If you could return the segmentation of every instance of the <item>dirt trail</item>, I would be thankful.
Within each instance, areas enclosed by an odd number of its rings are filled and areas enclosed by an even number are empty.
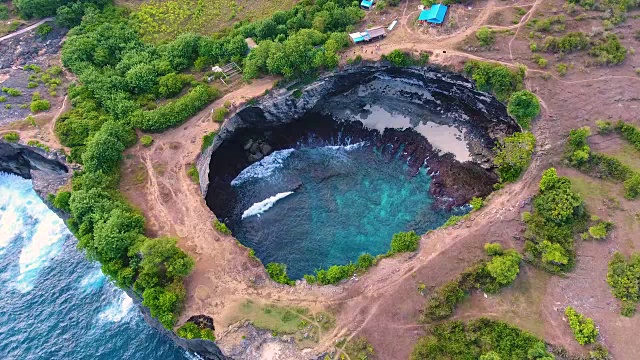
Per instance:
[[[40,21],[23,29],[17,31],[7,35],[0,37],[0,42],[7,40],[24,33],[30,31],[47,22],[52,21],[55,19],[53,17],[50,17],[43,19]]]

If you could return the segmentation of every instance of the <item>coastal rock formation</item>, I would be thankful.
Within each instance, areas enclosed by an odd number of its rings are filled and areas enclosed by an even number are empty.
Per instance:
[[[69,170],[57,153],[48,153],[40,149],[19,144],[0,141],[0,172],[4,172],[14,174],[24,178],[32,180],[34,189],[39,196],[44,199],[50,193],[54,193],[63,185],[67,183],[71,175]]]
[[[492,149],[498,140],[521,129],[508,115],[505,106],[492,96],[477,90],[472,82],[458,74],[431,68],[400,68],[381,65],[366,65],[323,76],[315,82],[298,89],[278,89],[263,97],[255,104],[246,106],[240,110],[223,125],[212,146],[205,150],[198,162],[202,193],[220,203],[234,200],[221,197],[231,180],[245,168],[273,151],[297,146],[342,145],[363,141],[374,144],[386,156],[400,155],[407,160],[411,172],[417,173],[419,168],[426,165],[434,182],[430,190],[441,206],[448,207],[463,205],[473,196],[487,196],[498,179],[492,167],[493,157]],[[453,154],[438,147],[438,139],[431,138],[428,134],[437,132],[439,127],[456,130],[453,142],[461,141],[468,158],[458,158]],[[215,196],[208,196],[209,189],[215,189]]]

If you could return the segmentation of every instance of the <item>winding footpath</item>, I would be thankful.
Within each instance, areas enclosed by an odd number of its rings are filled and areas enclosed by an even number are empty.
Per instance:
[[[56,18],[50,17],[43,19],[40,21],[25,28],[12,33],[4,36],[0,38],[0,42],[7,40],[32,30],[43,24],[47,22],[53,21]]]

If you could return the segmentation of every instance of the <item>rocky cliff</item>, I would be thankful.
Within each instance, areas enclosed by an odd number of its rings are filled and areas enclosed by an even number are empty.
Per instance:
[[[489,94],[478,91],[472,82],[460,75],[431,67],[419,68],[399,68],[376,64],[355,67],[323,76],[313,83],[299,88],[278,89],[241,109],[222,126],[211,147],[205,150],[197,162],[200,173],[201,192],[208,198],[213,196],[221,201],[230,180],[247,166],[273,151],[321,140],[342,138],[352,142],[366,140],[386,151],[388,156],[399,153],[406,159],[411,170],[415,172],[426,164],[434,180],[431,192],[447,206],[463,205],[473,196],[485,196],[491,192],[497,177],[492,168],[493,154],[491,150],[500,139],[521,129],[508,115],[505,106]],[[456,127],[461,133],[472,161],[457,161],[452,154],[441,151],[417,129],[424,125],[425,118],[439,126]],[[372,107],[382,108],[385,115],[398,114],[408,125],[390,126],[381,132],[358,120],[372,114]],[[209,189],[215,189],[216,194],[207,197]],[[215,175],[209,172],[215,168]]]
[[[32,180],[34,189],[39,196],[44,199],[50,193],[55,193],[60,187],[68,182],[71,174],[63,159],[56,152],[48,153],[41,149],[27,146],[15,143],[11,143],[0,140],[0,172],[12,173],[21,177]]]

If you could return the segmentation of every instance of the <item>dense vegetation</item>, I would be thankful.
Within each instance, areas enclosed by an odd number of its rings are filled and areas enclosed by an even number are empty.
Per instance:
[[[415,346],[411,355],[411,360],[443,359],[471,360],[482,359],[515,359],[548,360],[555,359],[547,351],[543,341],[526,332],[504,322],[482,318],[465,323],[458,321],[452,321],[439,324],[431,329],[431,334],[420,339]]]
[[[201,328],[196,324],[192,322],[186,322],[185,324],[178,328],[176,332],[178,336],[187,339],[193,339],[197,338],[210,340],[215,342],[215,336],[212,330],[208,328]]]
[[[525,130],[529,129],[530,124],[533,119],[537,117],[540,111],[540,106],[538,98],[532,93],[526,90],[520,90],[512,94],[509,99],[507,108],[508,112],[518,123]]]
[[[19,141],[20,137],[18,133],[16,132],[8,132],[3,135],[3,138],[5,141],[15,143]]]
[[[497,144],[494,150],[496,154],[494,161],[501,182],[513,182],[517,180],[525,169],[529,166],[536,142],[534,135],[528,132],[517,132],[512,135],[507,137]]]
[[[41,18],[51,16],[56,16],[56,22],[62,26],[69,28],[79,24],[82,18],[86,14],[92,14],[107,5],[111,3],[111,0],[14,0],[13,3],[16,7],[23,18]]]
[[[621,312],[623,316],[632,316],[636,310],[637,304],[640,300],[640,254],[636,253],[632,254],[628,261],[622,253],[616,252],[609,263],[607,277],[607,282],[611,287],[612,294],[618,299],[622,301],[622,307]]]
[[[519,267],[522,257],[518,252],[512,249],[505,250],[498,244],[492,244],[490,243],[485,245],[485,251],[492,258],[488,261],[483,261],[467,269],[456,278],[440,287],[436,291],[428,300],[424,311],[422,320],[427,322],[441,320],[451,316],[458,304],[466,297],[469,292],[475,288],[480,289],[488,293],[496,293],[503,287],[508,286],[513,282],[519,273]]]
[[[565,309],[565,314],[567,317],[571,328],[577,341],[582,345],[589,344],[595,342],[599,332],[595,325],[594,321],[590,318],[588,318],[581,314],[576,311],[570,306]]]
[[[502,65],[471,60],[465,63],[464,72],[474,80],[479,90],[491,92],[501,101],[506,102],[513,93],[523,89],[523,82],[525,73],[525,69],[521,67],[516,71],[512,71],[507,67]]]
[[[570,179],[563,177],[558,177],[555,168],[549,168],[543,174],[539,186],[539,193],[533,198],[533,212],[523,212],[523,220],[527,226],[525,236],[527,240],[525,244],[525,259],[549,271],[557,273],[570,270],[575,265],[574,234],[583,231],[587,220],[587,215],[582,198],[576,193],[572,191]]]
[[[407,52],[397,49],[396,49],[387,54],[381,56],[381,60],[390,62],[393,65],[398,67],[411,66],[423,66],[427,64],[429,60],[429,53],[424,52],[420,53],[416,58],[411,53]]]
[[[592,134],[588,126],[583,128],[571,130],[568,140],[567,145],[566,157],[570,165],[583,171],[591,176],[624,182],[625,197],[631,199],[637,198],[640,194],[640,173],[613,156],[592,152],[588,144],[587,139]],[[614,125],[607,122],[600,122],[601,131],[607,132],[612,131],[616,131],[620,133],[622,137],[628,140],[638,149],[638,129],[621,121]]]

